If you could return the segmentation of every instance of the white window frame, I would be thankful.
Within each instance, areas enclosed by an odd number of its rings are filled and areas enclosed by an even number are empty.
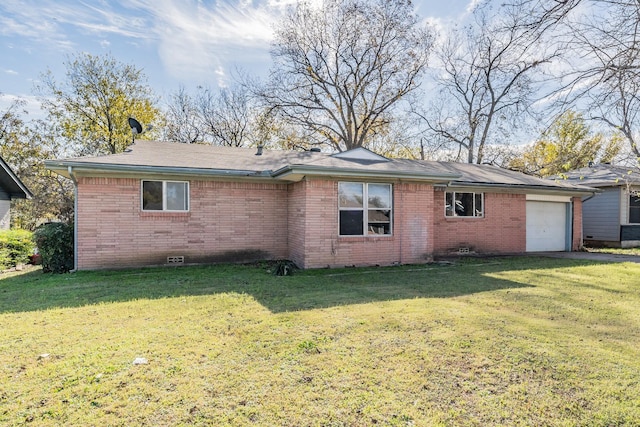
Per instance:
[[[389,237],[393,235],[393,220],[394,216],[393,191],[393,184],[387,183],[380,183],[372,182],[370,183],[364,182],[339,181],[338,185],[338,189],[341,184],[360,184],[363,188],[363,198],[361,207],[344,207],[340,206],[340,199],[339,196],[337,202],[338,206],[338,232],[340,237]],[[387,186],[389,189],[389,234],[382,234],[374,233],[369,231],[369,211],[381,210],[374,208],[369,208],[368,203],[369,185],[378,185]],[[363,213],[363,226],[361,234],[340,234],[340,211],[358,211]]]
[[[444,213],[446,218],[485,218],[485,192],[456,191],[446,191],[444,195]],[[473,209],[474,215],[455,215],[455,208],[452,209],[453,215],[447,215],[447,195],[452,193],[452,200],[456,201],[456,194],[472,194],[473,205]],[[476,215],[476,195],[480,195],[481,199],[482,208],[481,215]]]
[[[190,208],[190,185],[189,181],[182,181],[160,180],[156,180],[147,179],[141,180],[140,191],[140,203],[141,211],[146,212],[189,212]],[[162,209],[144,209],[144,182],[162,182]],[[167,209],[167,184],[170,183],[185,184],[185,197],[186,209],[173,210]]]

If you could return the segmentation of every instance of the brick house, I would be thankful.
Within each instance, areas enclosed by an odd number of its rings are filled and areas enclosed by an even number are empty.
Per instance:
[[[266,259],[290,259],[303,268],[423,263],[436,256],[471,252],[489,254],[576,250],[582,245],[581,197],[594,193],[592,189],[573,184],[543,180],[493,166],[400,159],[388,159],[362,148],[331,155],[312,151],[284,151],[191,145],[139,140],[122,154],[48,161],[46,167],[74,181],[76,190],[76,268],[85,269],[158,265],[176,262],[201,263]]]

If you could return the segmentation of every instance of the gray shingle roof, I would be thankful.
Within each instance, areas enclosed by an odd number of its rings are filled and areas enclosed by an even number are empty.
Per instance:
[[[618,166],[607,164],[596,164],[592,166],[574,170],[561,175],[555,176],[550,178],[560,181],[592,187],[596,188],[600,187],[619,186],[629,184],[640,184],[640,168]]]
[[[139,140],[123,153],[113,155],[46,161],[46,167],[67,176],[69,166],[83,173],[103,171],[113,173],[136,172],[202,175],[255,177],[296,181],[306,175],[330,175],[336,177],[370,177],[411,179],[451,185],[496,186],[582,193],[590,193],[590,189],[570,182],[546,180],[493,166],[403,159],[360,159],[308,151],[263,150],[261,155],[256,155],[256,148],[241,148],[186,144]]]

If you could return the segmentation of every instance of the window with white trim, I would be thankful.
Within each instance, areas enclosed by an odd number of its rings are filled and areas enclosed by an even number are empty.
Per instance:
[[[460,192],[445,192],[445,217],[484,217],[484,212],[483,208],[484,202],[484,193]]]
[[[339,232],[341,236],[388,235],[392,234],[392,184],[375,184],[351,182],[338,182]]]
[[[189,207],[189,183],[180,181],[142,181],[141,192],[142,190],[142,211],[188,211]]]

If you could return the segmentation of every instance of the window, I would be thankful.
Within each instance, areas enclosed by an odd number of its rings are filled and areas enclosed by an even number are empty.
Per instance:
[[[629,201],[629,223],[636,224],[640,224],[640,194],[631,194]]]
[[[445,213],[446,217],[483,217],[484,213],[483,208],[483,193],[450,192],[445,192]]]
[[[189,183],[185,182],[161,181],[142,181],[142,211],[187,211],[189,207],[188,205]]]
[[[343,236],[354,235],[391,235],[392,188],[391,184],[375,184],[340,182],[338,186],[339,222],[339,234]]]

